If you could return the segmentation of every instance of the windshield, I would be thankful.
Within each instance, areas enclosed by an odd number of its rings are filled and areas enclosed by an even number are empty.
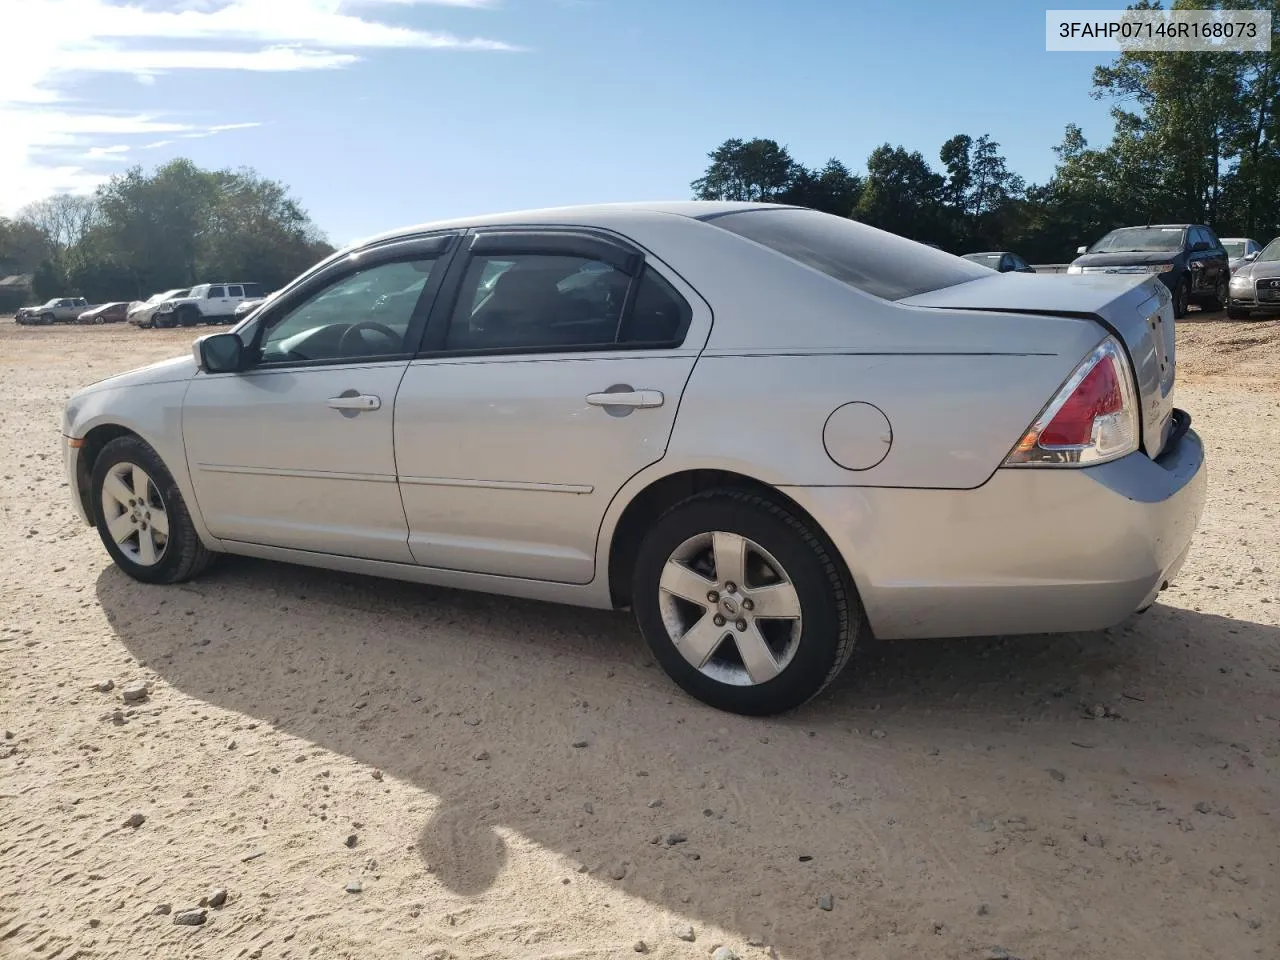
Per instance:
[[[989,276],[989,269],[897,235],[852,220],[807,209],[776,207],[710,216],[705,222],[742,236],[871,295],[888,300],[898,300]]]
[[[1260,253],[1256,259],[1260,261],[1276,261],[1280,260],[1280,236],[1270,242]]]
[[[60,301],[59,298],[53,298],[41,306],[46,307],[54,307],[58,305]]]
[[[1221,244],[1230,258],[1239,258],[1245,254],[1246,242],[1243,240],[1221,240]]]
[[[1184,227],[1136,227],[1118,229],[1106,235],[1089,249],[1088,253],[1155,252],[1175,252],[1181,249]]]
[[[975,254],[964,255],[964,259],[998,270],[1002,256],[1000,253],[975,253]]]

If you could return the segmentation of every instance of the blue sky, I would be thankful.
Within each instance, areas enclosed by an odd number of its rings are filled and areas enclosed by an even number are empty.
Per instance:
[[[953,133],[992,134],[1016,170],[1033,182],[1049,175],[1065,124],[1078,122],[1094,144],[1110,137],[1109,107],[1088,97],[1091,69],[1110,55],[1044,51],[1045,7],[1024,0],[885,2],[866,0],[644,0],[167,0],[0,0],[0,23],[18,24],[27,67],[0,80],[0,121],[10,133],[0,166],[0,213],[55,189],[83,190],[134,161],[148,167],[179,155],[209,167],[248,165],[288,183],[335,244],[401,224],[487,211],[575,202],[686,197],[707,153],[727,137],[772,137],[789,146],[795,158],[815,166],[836,155],[858,171],[872,148],[886,141],[922,151],[936,166],[938,146]],[[1074,1],[1052,5],[1116,9],[1120,3]]]

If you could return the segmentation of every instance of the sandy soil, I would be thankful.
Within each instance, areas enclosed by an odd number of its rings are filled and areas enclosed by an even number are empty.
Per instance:
[[[619,958],[639,948],[659,958],[709,957],[720,944],[746,958],[1277,958],[1280,944],[1280,323],[1232,323],[1198,317],[1180,326],[1180,404],[1191,411],[1212,455],[1210,505],[1181,580],[1146,614],[1103,634],[865,646],[829,694],[790,717],[759,722],[711,712],[681,695],[652,663],[629,618],[232,559],[189,586],[153,589],[126,579],[70,511],[58,453],[59,408],[82,383],[188,348],[189,332],[0,326],[0,507],[0,956],[20,958]],[[228,893],[202,926],[175,925],[174,916],[222,887]],[[121,688],[138,680],[150,686],[145,703],[124,703]]]

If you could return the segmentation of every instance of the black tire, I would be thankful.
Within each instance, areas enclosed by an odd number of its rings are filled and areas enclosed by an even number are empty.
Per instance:
[[[177,311],[177,319],[180,324],[185,327],[193,326],[201,322],[202,317],[198,309],[188,306],[184,306]]]
[[[1227,318],[1233,320],[1246,320],[1250,318],[1250,314],[1248,310],[1227,306]]]
[[[1187,315],[1189,304],[1189,281],[1184,275],[1178,279],[1172,291],[1174,313],[1175,319],[1182,319]]]
[[[792,710],[818,695],[842,670],[852,653],[863,618],[855,590],[823,539],[789,510],[756,492],[726,488],[702,492],[671,507],[651,526],[638,551],[632,583],[632,604],[637,622],[656,659],[672,679],[690,695],[715,708],[739,714],[762,716]],[[802,628],[793,656],[777,676],[755,685],[737,685],[712,678],[685,659],[665,626],[658,593],[663,569],[675,550],[692,537],[718,530],[747,537],[773,556],[785,570],[799,598]]]
[[[44,325],[52,325],[55,321],[55,316],[51,313],[45,313],[40,316],[40,322]]]
[[[103,543],[115,564],[132,578],[146,583],[171,584],[189,580],[204,571],[216,556],[200,541],[181,493],[162,460],[149,444],[137,437],[126,436],[114,439],[105,446],[94,463],[91,485],[91,501],[94,522]],[[109,533],[104,513],[102,491],[110,470],[121,463],[131,463],[141,467],[149,475],[169,517],[169,537],[159,560],[153,565],[143,565],[133,560],[123,552]]]

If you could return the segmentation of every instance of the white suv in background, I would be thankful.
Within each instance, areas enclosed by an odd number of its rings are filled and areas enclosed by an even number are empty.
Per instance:
[[[247,299],[258,299],[265,296],[259,283],[225,283],[203,284],[192,287],[186,296],[169,299],[161,304],[154,317],[155,325],[160,327],[189,326],[204,323],[233,323],[236,306]]]

